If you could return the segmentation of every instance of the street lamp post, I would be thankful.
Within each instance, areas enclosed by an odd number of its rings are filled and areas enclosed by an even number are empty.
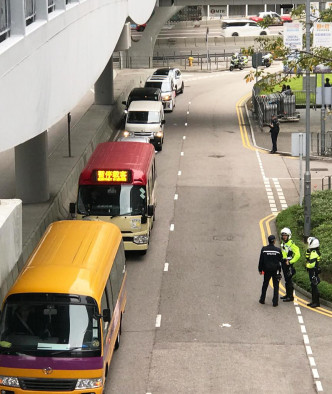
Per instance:
[[[304,192],[304,234],[305,242],[310,235],[311,227],[311,185],[310,162],[310,71],[309,66],[307,66],[306,73],[306,162],[304,180],[305,189]],[[306,54],[310,53],[310,1],[306,0]]]

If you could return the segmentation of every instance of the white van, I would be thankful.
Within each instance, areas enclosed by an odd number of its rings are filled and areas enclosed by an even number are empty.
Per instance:
[[[167,75],[153,75],[148,78],[145,84],[145,87],[153,87],[161,89],[161,96],[165,111],[169,111],[172,112],[175,106],[175,98],[176,94],[175,89],[176,89],[173,83],[173,79]]]
[[[236,19],[234,20],[226,20],[222,21],[221,27],[222,29],[221,36],[227,37],[236,36],[256,36],[269,35],[270,33],[267,28],[261,28],[256,22],[246,19]]]
[[[124,135],[134,137],[140,137],[144,136],[149,138],[151,143],[152,143],[157,151],[161,151],[164,137],[164,126],[165,122],[163,105],[161,101],[134,101],[129,105],[126,119]]]

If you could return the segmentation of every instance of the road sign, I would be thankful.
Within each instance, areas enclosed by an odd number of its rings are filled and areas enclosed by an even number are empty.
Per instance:
[[[301,50],[303,49],[302,38],[303,33],[302,30],[302,25],[299,21],[295,23],[288,23],[284,24],[284,45],[292,49],[296,49]]]
[[[261,66],[262,66],[262,53],[260,52],[256,52],[258,53],[253,53],[252,58],[252,67],[257,68]]]

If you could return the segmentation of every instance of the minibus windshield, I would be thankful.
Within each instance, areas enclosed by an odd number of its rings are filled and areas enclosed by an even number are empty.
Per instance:
[[[127,185],[84,185],[79,187],[78,197],[78,201],[77,205],[79,214],[88,215],[120,216],[129,215],[127,216],[141,215],[146,206],[146,190],[145,186]]]
[[[149,124],[153,124],[160,123],[160,112],[156,111],[129,111],[127,117],[127,123],[136,123]]]
[[[67,302],[29,302],[28,297],[26,301],[22,301],[6,302],[1,316],[0,327],[0,354],[25,354],[38,356],[71,357],[95,357],[101,355],[100,325],[99,322],[100,319],[96,313],[96,306],[83,304],[74,304]]]

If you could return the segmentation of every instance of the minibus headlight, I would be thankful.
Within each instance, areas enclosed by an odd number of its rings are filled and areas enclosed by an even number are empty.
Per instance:
[[[0,386],[16,387],[20,387],[19,382],[17,377],[5,376],[0,376]]]
[[[123,133],[124,137],[128,137],[132,134],[128,131],[124,131]]]
[[[157,131],[159,132],[155,132],[154,135],[157,137],[162,137],[163,136],[163,132],[161,131]]]
[[[148,242],[148,235],[146,234],[147,235],[142,235],[134,236],[133,238],[133,242],[137,244],[147,244]]]
[[[167,101],[171,100],[171,96],[169,95],[165,95],[163,98],[163,100]]]
[[[88,389],[95,388],[99,388],[103,386],[102,378],[95,378],[93,379],[78,379],[75,389],[76,390]]]

